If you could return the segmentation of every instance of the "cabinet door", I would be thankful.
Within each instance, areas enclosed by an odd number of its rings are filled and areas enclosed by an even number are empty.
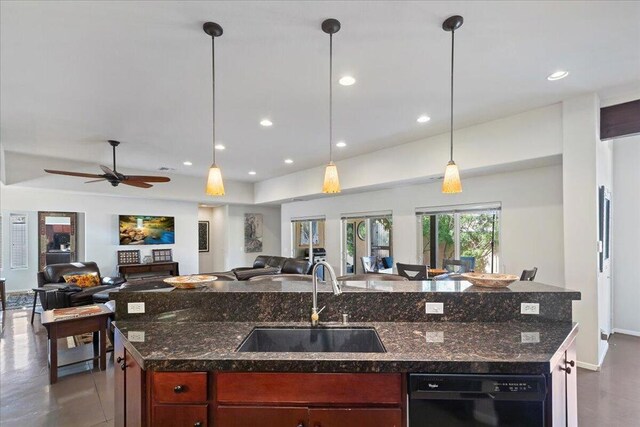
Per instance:
[[[551,375],[551,399],[552,421],[552,427],[565,427],[567,423],[566,386],[566,373],[564,370],[564,358],[562,358],[553,369]]]
[[[307,408],[299,407],[251,407],[229,406],[219,406],[216,411],[215,417],[216,427],[309,427]]]
[[[114,336],[114,423],[115,427],[125,427],[125,379],[124,370],[121,369],[120,364],[124,362],[125,352],[120,332],[116,330]]]
[[[568,348],[565,355],[567,366],[571,368],[571,372],[567,372],[566,379],[566,403],[567,425],[569,427],[578,427],[577,396],[577,366],[575,366],[576,360],[576,345],[575,340]]]
[[[155,427],[206,427],[208,424],[208,404],[196,405],[184,405],[154,405],[152,417],[153,419],[152,425]]]
[[[347,426],[370,427],[403,427],[401,408],[321,408],[309,410],[309,427],[342,427]]]
[[[145,376],[144,372],[129,352],[125,348],[124,352],[125,358],[125,368],[124,372],[125,386],[125,427],[138,427],[146,425],[145,418],[145,410],[146,406],[145,393]],[[115,369],[121,370],[120,366]]]

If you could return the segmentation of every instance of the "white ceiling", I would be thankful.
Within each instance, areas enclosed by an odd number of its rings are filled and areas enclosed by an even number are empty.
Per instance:
[[[270,2],[2,2],[0,8],[0,139],[6,150],[110,164],[110,148],[104,140],[121,139],[119,164],[130,168],[154,170],[161,166],[177,168],[174,173],[204,176],[211,160],[211,108],[210,39],[200,28],[207,19],[221,24],[225,33],[216,43],[218,140],[227,147],[217,158],[226,178],[255,181],[326,163],[328,155],[328,37],[319,29],[323,18],[339,18],[343,29],[334,37],[334,76],[352,74],[358,81],[353,87],[334,86],[335,140],[346,140],[347,148],[334,150],[339,159],[447,131],[450,34],[441,29],[441,21],[452,14],[463,14],[466,23],[456,34],[456,126],[481,122],[560,101],[574,95],[627,85],[640,81],[640,2],[481,2],[292,1]],[[549,83],[545,76],[558,69],[570,70],[569,78]],[[275,124],[270,128],[260,127],[259,121],[268,116]],[[428,124],[415,123],[420,113],[432,116]],[[293,166],[282,163],[287,156],[295,160]],[[193,161],[193,167],[182,166],[183,160]],[[259,173],[252,177],[246,173],[253,169]]]

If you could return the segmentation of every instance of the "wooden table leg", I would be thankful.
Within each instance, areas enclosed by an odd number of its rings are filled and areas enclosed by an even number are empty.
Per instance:
[[[93,362],[93,367],[94,369],[99,367],[99,361],[95,358],[101,354],[99,351],[100,349],[99,345],[99,341],[98,340],[102,337],[99,337],[99,331],[94,331],[93,333],[92,342],[94,359]]]
[[[100,354],[100,369],[105,372],[106,368],[106,332],[107,334],[106,327],[106,322],[102,322],[102,325],[99,332],[100,346],[99,350]]]
[[[57,352],[57,335],[56,331],[55,326],[50,326],[48,331],[49,339],[49,360],[50,380],[50,384],[53,384],[57,382],[57,371],[58,367]]]

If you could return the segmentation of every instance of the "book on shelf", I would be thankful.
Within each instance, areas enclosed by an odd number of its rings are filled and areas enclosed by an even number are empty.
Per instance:
[[[86,305],[88,306],[73,307],[53,309],[53,314],[54,320],[61,320],[94,315],[102,313],[102,309],[97,305]]]

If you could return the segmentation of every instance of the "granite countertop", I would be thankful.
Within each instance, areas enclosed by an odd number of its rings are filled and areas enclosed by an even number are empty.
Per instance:
[[[235,351],[255,326],[274,327],[280,326],[307,327],[309,323],[203,322],[145,322],[124,320],[115,322],[117,329],[122,333],[124,345],[143,368],[162,371],[201,371],[224,370],[228,371],[369,372],[489,373],[520,373],[537,374],[550,372],[552,361],[577,333],[577,325],[570,322],[550,322],[542,324],[522,322],[422,322],[418,323],[398,322],[375,322],[351,323],[346,327],[375,327],[387,353],[241,353]],[[327,324],[323,326],[343,326],[336,324]]]
[[[499,288],[489,288],[474,286],[469,281],[433,281],[408,281],[404,282],[392,281],[355,281],[341,282],[342,291],[346,293],[369,293],[373,292],[382,293],[486,293],[497,294],[530,293],[558,293],[565,294],[573,299],[580,299],[580,293],[572,290],[536,282],[522,281],[515,282],[507,287]],[[310,292],[312,286],[310,282],[302,282],[290,281],[282,282],[214,281],[203,287],[189,290],[173,289],[171,293],[197,293],[202,292],[249,293],[306,293]],[[318,292],[332,292],[331,286],[321,281],[318,286]],[[121,292],[135,292],[135,285],[128,288],[121,289]]]

